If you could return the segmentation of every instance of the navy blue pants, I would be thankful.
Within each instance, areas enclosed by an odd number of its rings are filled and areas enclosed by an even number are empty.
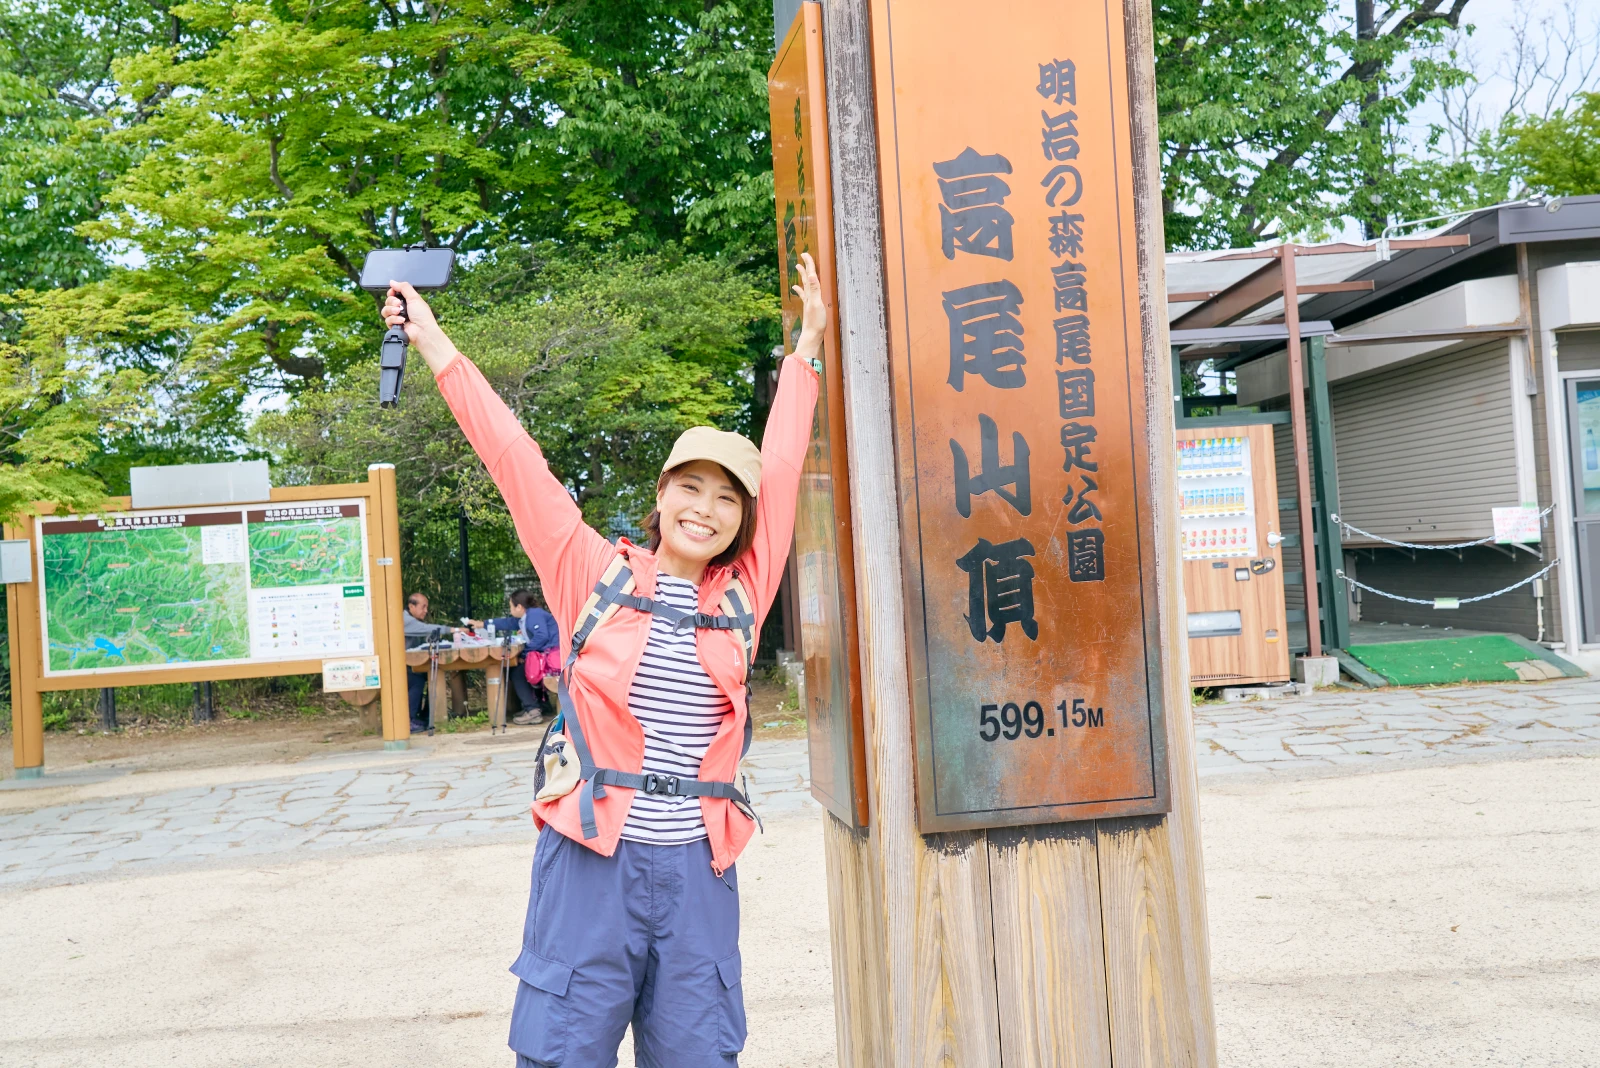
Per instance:
[[[422,709],[425,693],[428,674],[407,670],[410,723],[414,729],[420,724],[426,727],[422,715]]]
[[[542,686],[538,686],[528,681],[525,674],[519,664],[510,671],[509,676],[522,710],[542,710]]]
[[[685,845],[658,846],[622,841],[613,857],[604,857],[546,827],[536,846],[522,952],[510,969],[520,980],[511,1022],[509,1045],[518,1055],[517,1068],[614,1068],[624,1032],[631,1021],[638,1068],[734,1068],[747,1036],[738,945],[739,916],[736,872],[730,867],[721,880],[712,872],[710,846],[703,840]]]

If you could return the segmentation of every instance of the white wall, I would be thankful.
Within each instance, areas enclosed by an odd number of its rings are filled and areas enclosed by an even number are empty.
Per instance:
[[[1352,336],[1507,325],[1517,322],[1520,304],[1516,276],[1510,275],[1462,282],[1338,331],[1341,336]],[[1329,344],[1326,349],[1326,368],[1330,383],[1367,374],[1408,361],[1423,359],[1461,345],[1461,340],[1443,339],[1395,344],[1350,345]],[[1286,353],[1281,352],[1238,368],[1239,405],[1253,405],[1287,395],[1288,381]]]

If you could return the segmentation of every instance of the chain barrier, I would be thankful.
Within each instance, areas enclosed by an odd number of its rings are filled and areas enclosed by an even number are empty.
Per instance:
[[[1494,535],[1471,541],[1446,544],[1431,544],[1409,543],[1392,539],[1363,530],[1345,521],[1339,515],[1331,515],[1331,520],[1337,523],[1346,531],[1395,547],[1415,550],[1419,549],[1430,550],[1452,550],[1489,544],[1497,541]],[[1538,518],[1542,519],[1554,510],[1553,504],[1540,512]]]
[[[1453,599],[1460,605],[1491,599],[1502,595],[1537,580],[1549,572],[1559,563],[1559,559],[1554,559],[1539,571],[1511,585],[1490,593],[1470,597]],[[1437,599],[1426,599],[1403,596],[1383,591],[1355,580],[1349,576],[1340,568],[1334,572],[1340,579],[1360,589],[1392,600],[1432,607],[1437,607]]]

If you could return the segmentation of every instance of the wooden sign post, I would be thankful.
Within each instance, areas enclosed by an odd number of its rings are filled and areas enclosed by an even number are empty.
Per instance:
[[[385,748],[404,749],[409,735],[399,558],[400,540],[393,464],[374,464],[365,483],[273,488],[269,503],[130,511],[127,498],[104,516],[58,517],[49,503],[4,530],[5,538],[29,540],[35,563],[32,582],[7,585],[15,772],[19,778],[39,777],[45,762],[41,694],[49,691],[321,673],[330,662],[355,656],[377,664]],[[176,573],[195,588],[178,606],[146,603]],[[122,647],[99,621],[124,615],[131,620]],[[45,537],[100,540],[73,546],[63,540],[59,562],[40,543]],[[89,583],[77,569],[92,553],[103,579]],[[328,545],[319,544],[307,528],[329,523]],[[136,537],[148,552],[124,551],[127,560],[117,558],[117,545],[132,546]],[[300,551],[289,543],[307,536],[315,543]],[[60,589],[50,584],[49,568],[59,568]],[[55,628],[44,610],[52,603],[59,614]],[[133,570],[147,560],[147,573]]]
[[[1215,1053],[1180,574],[1150,15],[1147,0],[1023,0],[977,8],[950,0],[827,0],[811,11],[822,45],[837,311],[867,803],[863,828],[825,816],[840,1065],[852,1066],[1213,1066]]]

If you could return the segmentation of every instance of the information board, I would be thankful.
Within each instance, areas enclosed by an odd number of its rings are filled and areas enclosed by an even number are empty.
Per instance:
[[[202,663],[235,663],[374,654],[364,499],[348,499],[250,507],[234,506],[47,518],[39,520],[38,565],[45,677]]]
[[[956,0],[873,0],[873,40],[895,424],[907,595],[919,824],[924,831],[1037,823],[1167,811],[1168,782],[1157,657],[1155,570],[1122,6],[1108,3],[1013,0],[1004,19],[984,19]]]
[[[798,581],[796,585],[805,673],[811,790],[820,803],[845,823],[857,827],[867,824],[864,739],[858,669],[854,579],[837,318],[835,314],[825,341],[824,367],[811,440],[802,471],[795,532]],[[798,281],[799,254],[809,252],[819,272],[826,302],[835,307],[831,198],[819,4],[802,3],[769,74],[778,234],[781,263],[785,352],[793,351],[801,326],[801,302],[791,289]]]

